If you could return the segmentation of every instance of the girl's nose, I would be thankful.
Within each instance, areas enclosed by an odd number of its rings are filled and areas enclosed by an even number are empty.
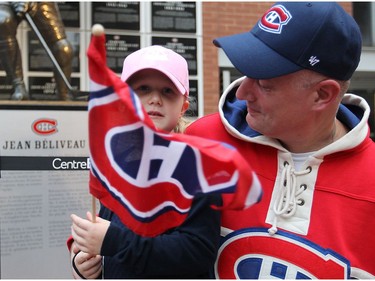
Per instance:
[[[152,90],[151,94],[150,92],[149,104],[157,104],[161,105],[162,103],[161,94],[156,90]]]

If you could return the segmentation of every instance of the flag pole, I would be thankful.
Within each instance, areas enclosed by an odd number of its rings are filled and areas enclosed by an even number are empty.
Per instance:
[[[92,194],[92,222],[95,223],[96,221],[96,199]]]
[[[94,24],[92,27],[92,34],[95,36],[100,36],[104,34],[104,27],[100,24]],[[96,221],[96,199],[93,194],[92,197],[92,222],[95,223]]]

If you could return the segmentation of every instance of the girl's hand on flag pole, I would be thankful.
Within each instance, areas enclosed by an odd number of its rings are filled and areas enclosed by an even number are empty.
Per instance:
[[[87,212],[87,219],[84,219],[78,216],[73,214],[71,215],[72,223],[72,236],[75,242],[77,247],[82,251],[89,254],[94,255],[99,255],[104,238],[110,224],[110,222],[99,217],[96,217],[96,222],[93,222],[93,217],[91,212]]]

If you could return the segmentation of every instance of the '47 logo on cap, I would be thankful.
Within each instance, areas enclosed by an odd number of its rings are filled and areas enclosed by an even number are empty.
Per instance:
[[[280,5],[276,5],[271,8],[265,13],[261,19],[258,24],[261,29],[268,32],[280,34],[282,30],[282,27],[287,24],[292,17],[288,10],[286,10],[284,6]]]

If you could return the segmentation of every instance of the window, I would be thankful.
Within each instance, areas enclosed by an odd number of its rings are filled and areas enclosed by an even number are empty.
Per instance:
[[[373,2],[353,2],[353,16],[356,21],[358,24],[361,30],[363,43],[363,46],[374,46],[374,20],[374,14],[373,9],[374,11],[374,6]]]

